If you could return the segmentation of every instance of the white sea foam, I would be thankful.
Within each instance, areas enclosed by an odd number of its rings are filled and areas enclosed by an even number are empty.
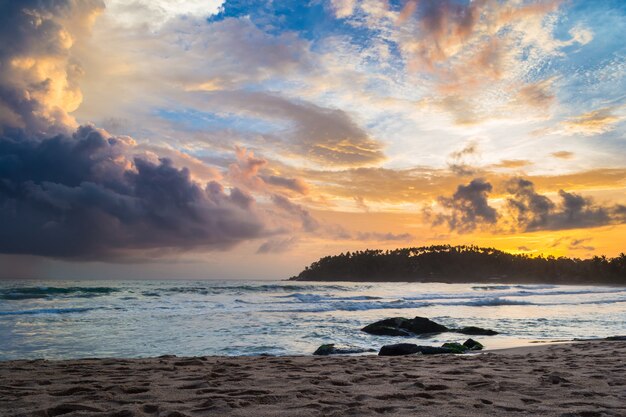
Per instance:
[[[472,325],[497,330],[501,335],[481,338],[481,342],[490,348],[509,346],[519,340],[600,337],[623,333],[626,320],[626,288],[581,286],[493,284],[340,283],[244,282],[178,281],[32,282],[0,282],[0,360],[37,357],[66,358],[89,356],[157,356],[163,354],[193,355],[222,354],[235,355],[268,353],[273,354],[309,354],[321,344],[330,342],[379,348],[382,344],[395,342],[394,338],[369,335],[360,331],[363,326],[382,318],[425,316],[450,327]],[[461,335],[444,334],[419,341],[423,344],[440,344],[445,341],[460,341]]]

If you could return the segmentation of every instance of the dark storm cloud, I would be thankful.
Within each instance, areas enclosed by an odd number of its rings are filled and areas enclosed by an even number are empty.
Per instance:
[[[536,192],[532,182],[521,178],[515,178],[508,183],[507,190],[511,195],[507,200],[507,204],[513,215],[518,228],[525,231],[546,230],[557,230],[596,227],[611,224],[622,223],[626,221],[626,207],[622,205],[612,205],[608,206],[595,203],[591,198],[559,189],[559,202],[555,203],[547,197]]]
[[[471,232],[481,225],[490,226],[495,230],[506,228],[517,231],[529,232],[543,230],[559,230],[596,227],[626,222],[626,206],[620,204],[612,205],[597,204],[591,198],[559,189],[559,201],[555,202],[536,191],[532,182],[523,178],[513,178],[505,184],[506,206],[501,213],[489,205],[488,197],[492,189],[491,184],[481,179],[474,179],[467,185],[459,185],[456,192],[450,197],[439,197],[438,201],[441,208],[440,212],[433,212],[429,209],[425,210],[426,217],[432,221],[434,225],[445,224],[451,229],[460,233]]]
[[[510,181],[507,185],[507,190],[512,196],[508,198],[507,203],[511,209],[515,218],[516,224],[523,229],[528,230],[534,230],[542,228],[546,226],[549,220],[549,216],[555,205],[550,199],[536,192],[532,182],[521,178],[517,178]]]
[[[254,211],[252,197],[235,188],[228,194],[218,182],[210,182],[204,187],[191,180],[188,168],[175,168],[170,160],[163,158],[157,161],[129,157],[133,145],[130,139],[108,137],[105,132],[85,125],[71,137],[60,135],[45,140],[33,140],[24,135],[2,136],[0,140],[0,253],[29,254],[66,258],[99,259],[125,256],[128,250],[170,249],[174,250],[194,248],[226,249],[246,239],[263,235],[263,226]]]
[[[452,197],[440,197],[438,200],[445,212],[436,215],[435,220],[435,224],[447,224],[450,230],[455,230],[460,233],[464,233],[474,231],[480,224],[488,224],[493,225],[497,222],[498,214],[496,210],[488,204],[488,195],[492,190],[492,185],[482,179],[474,179],[467,185],[459,185]]]

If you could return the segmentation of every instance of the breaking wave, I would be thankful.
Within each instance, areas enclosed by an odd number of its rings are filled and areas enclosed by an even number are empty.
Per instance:
[[[0,311],[0,316],[26,315],[30,315],[51,314],[51,315],[60,314],[81,313],[94,310],[98,308],[50,308],[46,309],[25,310],[11,311]]]
[[[111,287],[17,287],[15,288],[8,288],[0,289],[0,299],[7,300],[46,299],[44,298],[61,297],[88,298],[112,294],[119,290]]]

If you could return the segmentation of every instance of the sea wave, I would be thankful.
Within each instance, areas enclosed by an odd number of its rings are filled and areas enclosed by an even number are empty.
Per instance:
[[[408,309],[426,307],[430,306],[430,303],[418,302],[411,302],[403,300],[393,300],[395,301],[381,302],[336,302],[323,304],[316,304],[309,307],[303,307],[298,304],[293,304],[295,308],[267,309],[261,311],[276,313],[282,312],[287,313],[311,313],[320,312],[343,311],[359,311],[374,310],[397,309]]]
[[[54,314],[60,314],[81,313],[94,310],[98,308],[51,308],[47,309],[24,310],[10,311],[0,311],[0,316],[26,315]]]
[[[502,290],[506,290],[511,288],[511,286],[507,285],[483,285],[479,286],[475,286],[471,287],[473,289],[471,290],[480,291],[485,291]]]
[[[496,306],[519,305],[537,305],[534,303],[524,301],[505,299],[497,297],[492,298],[481,298],[464,302],[442,303],[446,305],[467,306],[477,306],[481,307]]]
[[[586,301],[575,303],[566,303],[569,305],[588,304],[586,305],[601,304],[609,304],[622,303],[626,303],[626,298],[620,298],[616,299],[606,299],[590,301]]]
[[[300,293],[310,291],[354,291],[355,288],[338,285],[291,285],[271,284],[251,285],[218,285],[196,286],[186,286],[162,288],[158,288],[150,291],[150,296],[158,296],[167,293],[178,293],[208,295],[215,295],[229,293],[236,293],[236,294],[249,292],[253,293],[292,292]],[[365,286],[360,289],[366,289],[371,286]]]
[[[536,305],[533,303],[524,301],[512,300],[495,297],[496,298],[486,298],[436,303],[421,301],[414,301],[401,299],[390,301],[354,302],[336,301],[330,301],[314,303],[309,307],[302,307],[302,304],[298,304],[294,303],[294,308],[269,309],[263,311],[270,312],[319,312],[342,311],[357,311],[395,309],[413,309],[433,306],[435,305],[458,306],[480,307],[516,305]]]
[[[308,293],[294,293],[292,294],[276,296],[274,298],[289,299],[295,299],[301,302],[305,303],[325,301],[362,301],[377,300],[381,300],[384,298],[377,296],[368,296],[364,295],[362,296],[334,297],[329,295],[325,295]]]
[[[118,288],[106,287],[16,287],[0,289],[0,300],[14,300],[41,299],[57,297],[88,298],[109,295],[118,291]]]
[[[542,297],[576,295],[600,295],[626,293],[626,288],[602,288],[600,289],[579,289],[567,290],[539,291],[533,291],[526,289],[521,289],[517,291],[502,291],[485,293],[491,298],[508,297]],[[406,300],[421,301],[450,300],[476,298],[478,294],[466,292],[468,293],[446,294],[442,294],[436,293],[405,297]],[[517,288],[521,286],[510,287]],[[480,298],[483,296],[478,296]]]

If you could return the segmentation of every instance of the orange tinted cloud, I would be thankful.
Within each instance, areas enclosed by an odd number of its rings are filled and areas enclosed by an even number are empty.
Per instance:
[[[417,204],[435,200],[438,196],[452,193],[460,182],[457,173],[447,169],[417,168],[401,170],[394,170],[382,168],[361,168],[338,171],[294,170],[285,169],[291,175],[301,175],[307,178],[313,185],[311,195],[324,195],[352,200],[357,196],[368,201],[368,207],[373,211],[376,203],[401,204]],[[599,169],[556,175],[530,175],[524,176],[534,183],[536,188],[544,193],[556,193],[559,189],[574,190],[578,192],[597,190],[626,190],[626,169],[616,168],[614,169]],[[499,198],[505,194],[506,182],[516,176],[506,171],[495,171],[482,168],[475,168],[475,174],[489,179],[494,187],[492,197]]]
[[[578,134],[589,136],[600,134],[613,130],[616,124],[623,119],[623,116],[614,115],[614,108],[610,107],[606,107],[600,109],[584,113],[578,116],[572,117],[561,123],[564,132],[571,135]]]
[[[495,168],[519,168],[533,164],[532,163],[532,162],[528,160],[503,160],[497,164],[491,165]]]
[[[571,30],[569,39],[561,40],[553,36],[551,24],[546,23],[552,14],[559,12],[562,1],[500,2],[493,0],[480,0],[463,3],[447,0],[429,1],[408,1],[398,16],[398,43],[407,60],[409,70],[428,73],[434,81],[437,96],[428,101],[453,115],[455,123],[463,125],[472,125],[492,119],[510,118],[513,112],[518,115],[522,112],[547,118],[550,105],[554,102],[554,94],[551,90],[552,79],[537,79],[535,75],[530,76],[534,66],[539,65],[544,58],[561,55],[561,49],[570,45],[588,43],[593,35],[583,27],[577,27]]]
[[[556,151],[558,152],[553,152],[551,155],[556,158],[561,159],[571,159],[574,157],[574,153],[569,151]]]
[[[75,120],[68,114],[78,108],[82,101],[82,94],[77,81],[84,75],[80,63],[71,57],[71,49],[86,36],[97,15],[104,9],[104,4],[98,0],[88,0],[78,5],[71,4],[66,7],[52,4],[42,4],[38,7],[28,7],[17,2],[7,5],[3,11],[6,16],[11,16],[12,35],[15,40],[11,47],[3,48],[0,58],[3,64],[0,68],[0,88],[4,91],[0,97],[0,107],[3,111],[0,121],[4,124],[36,133],[49,133],[68,132],[77,126]]]

